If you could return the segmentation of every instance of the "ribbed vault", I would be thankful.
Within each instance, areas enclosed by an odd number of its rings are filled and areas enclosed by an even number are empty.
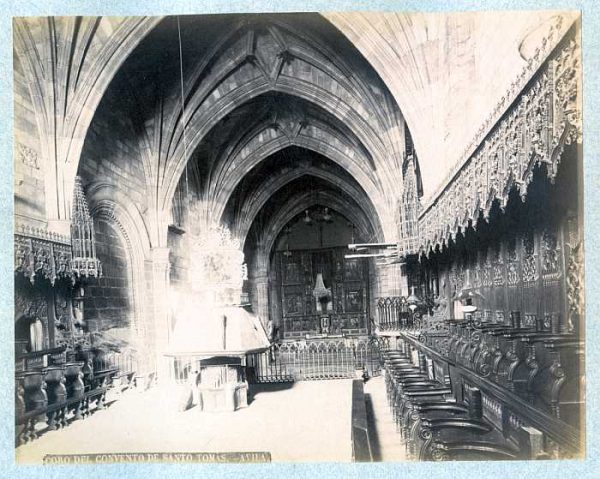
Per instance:
[[[257,270],[266,270],[270,254],[277,239],[286,225],[306,210],[316,206],[327,207],[343,216],[355,226],[358,239],[375,241],[383,239],[377,235],[376,227],[360,203],[360,198],[353,198],[330,182],[309,175],[305,175],[288,183],[287,187],[279,190],[264,204],[256,216],[246,237],[245,252],[248,262]]]
[[[343,211],[352,210],[351,216],[360,219],[356,224],[361,226],[363,237],[371,239],[383,238],[383,232],[376,209],[367,194],[358,182],[340,166],[323,156],[298,147],[289,147],[272,155],[259,166],[249,172],[235,190],[226,206],[223,218],[224,222],[229,225],[232,233],[244,243],[256,220],[254,229],[263,235],[259,242],[266,244],[266,239],[279,234],[280,230],[270,230],[266,227],[271,221],[270,215],[277,214],[277,204],[283,210],[290,197],[302,193],[306,208],[323,199],[322,193],[326,191],[338,195],[349,204]]]
[[[378,232],[391,240],[397,239],[397,194],[402,182],[401,164],[404,151],[404,123],[400,111],[382,82],[351,44],[319,15],[302,15],[186,17],[180,19],[182,59],[180,66],[177,20],[166,17],[142,42],[115,77],[94,119],[98,126],[118,122],[123,125],[119,141],[129,145],[144,177],[145,193],[137,206],[149,216],[154,224],[148,228],[154,245],[160,245],[166,242],[166,223],[174,196],[190,193],[203,226],[220,223],[231,196],[247,174],[277,152],[290,147],[301,148],[323,156],[338,167],[337,174],[346,173],[365,200]],[[98,163],[99,150],[91,141],[84,155],[86,163]],[[250,228],[249,224],[239,224],[239,233],[245,235]],[[91,182],[91,168],[83,166],[82,170]],[[290,180],[297,178],[299,172],[287,173]],[[258,204],[263,204],[267,199],[263,193]],[[181,70],[183,74],[183,96],[181,86]]]

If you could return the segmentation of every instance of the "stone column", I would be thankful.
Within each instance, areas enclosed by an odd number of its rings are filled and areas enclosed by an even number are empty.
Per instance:
[[[402,265],[398,264],[388,264],[386,265],[375,265],[376,284],[377,292],[377,297],[409,296],[408,287],[406,274],[403,274]]]
[[[166,369],[166,362],[163,355],[168,346],[170,337],[169,296],[170,277],[169,248],[163,247],[159,247],[151,249],[151,257],[152,265],[151,274],[152,296],[152,309],[154,321],[154,330],[152,335],[158,378],[163,378],[168,377],[168,372]]]
[[[256,247],[256,253],[249,271],[251,285],[252,291],[251,290],[253,312],[259,316],[262,323],[265,327],[271,315],[269,305],[269,281],[268,274],[269,264],[269,255],[265,252],[265,248],[264,244],[260,243]]]
[[[256,314],[260,317],[262,324],[266,326],[270,314],[269,311],[269,300],[268,296],[269,282],[267,271],[262,269],[257,271],[253,279],[254,288],[253,286],[255,298],[253,302],[256,306]]]

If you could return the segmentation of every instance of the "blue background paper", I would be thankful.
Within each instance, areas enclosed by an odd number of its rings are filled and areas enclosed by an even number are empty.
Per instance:
[[[71,477],[80,479],[122,477],[151,479],[171,477],[260,478],[267,476],[296,477],[364,477],[381,478],[394,477],[437,478],[460,477],[510,478],[517,477],[546,478],[600,478],[600,413],[599,409],[600,327],[599,249],[596,244],[600,231],[598,226],[600,182],[600,60],[600,2],[596,0],[567,1],[539,0],[535,1],[499,0],[462,1],[458,0],[419,1],[281,0],[228,0],[187,1],[181,0],[50,0],[22,1],[0,0],[0,152],[0,281],[0,428],[0,477],[45,478]],[[233,12],[370,10],[375,11],[406,10],[495,10],[499,9],[574,9],[582,12],[584,84],[584,162],[586,309],[587,449],[586,460],[522,462],[344,464],[324,463],[294,464],[220,465],[128,464],[93,466],[17,466],[14,462],[14,402],[12,370],[13,354],[13,218],[12,168],[12,16],[77,15],[153,15]],[[148,411],[149,420],[159,411]]]

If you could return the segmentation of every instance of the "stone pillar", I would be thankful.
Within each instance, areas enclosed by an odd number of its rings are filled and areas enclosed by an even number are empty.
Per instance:
[[[251,295],[252,299],[253,312],[260,317],[261,322],[265,328],[270,317],[269,296],[269,280],[268,276],[269,262],[269,255],[265,252],[265,248],[264,244],[260,243],[256,246],[256,254],[253,260],[250,270],[251,279],[250,279],[252,291]]]
[[[260,318],[262,324],[266,326],[270,314],[269,309],[269,300],[268,296],[269,282],[268,275],[266,270],[261,269],[259,272],[258,270],[253,278],[253,293],[255,297],[253,304],[257,306],[255,312]]]
[[[408,289],[407,278],[403,271],[403,266],[399,264],[388,264],[380,265],[374,260],[370,262],[369,275],[370,301],[370,315],[377,324],[379,320],[378,313],[378,302],[380,298],[403,296],[407,297],[409,294]]]
[[[383,265],[378,268],[379,289],[381,297],[406,296],[409,294],[408,289],[407,276],[403,272],[402,264],[390,264],[388,265]]]
[[[163,354],[166,350],[168,346],[171,332],[170,328],[169,305],[169,290],[170,278],[169,248],[164,247],[160,248],[152,248],[151,253],[152,268],[151,271],[152,299],[152,309],[154,321],[154,331],[152,335],[156,360],[157,373],[160,381],[161,377],[168,377],[168,372],[165,368],[167,363],[164,359]]]

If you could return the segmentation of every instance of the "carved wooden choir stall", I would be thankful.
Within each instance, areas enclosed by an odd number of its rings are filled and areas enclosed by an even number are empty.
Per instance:
[[[575,457],[583,454],[584,416],[583,270],[581,208],[581,112],[578,94],[579,48],[571,31],[461,165],[444,188],[420,212],[414,240],[405,248],[406,269],[412,298],[378,298],[378,331],[385,345],[383,354],[389,406],[393,414],[400,440],[405,444],[410,457],[421,460],[496,459],[533,459]]]
[[[80,181],[76,179],[70,238],[48,233],[41,229],[18,227],[15,236],[15,367],[16,443],[20,444],[35,439],[40,433],[65,427],[73,420],[82,419],[91,413],[94,408],[99,410],[105,407],[106,393],[115,378],[127,385],[133,378],[133,371],[125,371],[121,374],[116,366],[106,359],[103,351],[94,349],[83,321],[83,298],[86,278],[101,276],[101,265],[96,256],[94,240],[94,229]]]

